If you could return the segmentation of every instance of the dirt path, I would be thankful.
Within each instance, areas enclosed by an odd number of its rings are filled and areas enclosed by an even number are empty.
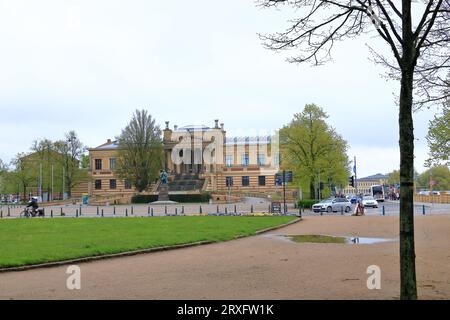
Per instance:
[[[265,235],[200,247],[80,264],[82,272],[82,291],[70,291],[66,289],[66,267],[62,267],[0,274],[0,299],[217,299],[394,299],[399,297],[399,271],[398,256],[399,246],[398,241],[369,245],[315,244],[297,244]],[[419,295],[422,299],[450,299],[450,215],[416,217],[416,243]],[[397,238],[398,230],[398,218],[394,217],[307,217],[303,222],[275,231],[270,234],[321,234],[368,237]],[[371,291],[366,288],[367,277],[366,270],[369,265],[379,265],[382,272],[382,289]]]

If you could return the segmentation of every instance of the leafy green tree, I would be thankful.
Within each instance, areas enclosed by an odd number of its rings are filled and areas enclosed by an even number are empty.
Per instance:
[[[72,190],[75,186],[81,182],[89,179],[89,174],[87,169],[82,167],[82,161],[86,148],[78,137],[75,131],[70,131],[65,135],[65,139],[57,141],[54,144],[55,149],[60,155],[60,160],[64,174],[64,189],[68,194],[70,198]]]
[[[401,171],[397,170],[392,171],[394,172],[388,173],[388,183],[391,184],[398,184],[400,181],[400,172]]]
[[[2,159],[0,159],[0,174],[1,174],[5,173],[8,169],[8,166],[4,163]]]
[[[84,169],[89,169],[90,167],[90,159],[89,155],[84,154],[83,156],[82,154],[81,164],[81,168]]]
[[[30,154],[22,153],[18,153],[11,163],[14,167],[14,169],[11,176],[10,175],[11,180],[10,181],[21,189],[22,195],[23,200],[27,199],[27,192],[31,191],[31,187],[37,189],[38,185],[37,165],[35,161],[30,158]]]
[[[159,171],[162,167],[163,161],[163,147],[161,138],[162,134],[161,129],[155,123],[155,121],[146,110],[136,110],[133,115],[132,119],[117,139],[119,144],[119,155],[117,163],[117,174],[123,179],[129,180],[135,187],[140,192],[148,189],[153,181],[157,179],[159,175]]]
[[[307,104],[302,112],[294,115],[294,119],[280,130],[280,148],[282,160],[282,167],[286,169],[292,169],[295,174],[296,180],[303,189],[309,190],[311,199],[316,198],[319,176],[321,181],[328,187],[331,183],[338,185],[345,185],[347,181],[349,169],[349,160],[346,152],[348,148],[347,143],[335,130],[326,123],[327,115],[320,107],[314,104]]]
[[[429,169],[424,172],[418,176],[417,181],[418,186],[428,189],[430,185],[430,180],[434,181],[435,183],[432,188],[434,190],[440,190],[445,191],[450,190],[450,171],[447,165],[441,165],[440,166],[436,166]]]
[[[435,115],[434,119],[429,123],[429,129],[427,137],[430,158],[426,162],[426,166],[438,165],[442,162],[448,166],[450,162],[450,108],[448,103],[443,109],[442,115]]]
[[[40,176],[42,191],[49,194],[62,192],[62,167],[61,163],[62,157],[60,153],[58,153],[53,142],[47,139],[33,141],[31,149],[33,153],[29,155],[29,158],[36,162],[36,169],[38,170],[35,175]],[[42,171],[42,177],[41,174],[41,169]]]
[[[5,192],[6,184],[6,176],[8,172],[8,169],[5,163],[0,159],[0,195],[7,193]]]

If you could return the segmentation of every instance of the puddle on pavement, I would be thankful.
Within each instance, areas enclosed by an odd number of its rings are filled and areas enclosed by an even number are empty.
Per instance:
[[[376,244],[380,243],[393,242],[397,240],[393,239],[380,238],[358,237],[343,237],[339,236],[319,235],[276,235],[272,234],[270,235],[266,235],[266,237],[275,238],[293,243],[316,243],[325,244],[329,243],[334,244]]]

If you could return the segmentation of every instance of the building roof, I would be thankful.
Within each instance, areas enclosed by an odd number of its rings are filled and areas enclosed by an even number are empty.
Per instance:
[[[377,173],[377,174],[362,178],[358,179],[359,180],[363,180],[361,181],[368,180],[387,180],[389,177],[386,175],[379,173]]]
[[[226,146],[235,145],[255,145],[270,144],[271,142],[272,137],[270,136],[256,136],[252,137],[227,137],[225,143]]]
[[[101,145],[95,148],[90,149],[93,150],[102,150],[113,149],[117,149],[118,147],[118,141],[111,141],[109,140],[108,142]]]
[[[204,125],[186,125],[188,126],[178,127],[177,130],[173,130],[176,132],[185,131],[208,131],[213,130],[209,127]]]

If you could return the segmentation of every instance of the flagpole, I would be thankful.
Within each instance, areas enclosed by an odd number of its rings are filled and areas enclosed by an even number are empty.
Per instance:
[[[356,195],[358,198],[358,189],[357,174],[357,166],[356,155],[354,158],[354,166],[355,182]]]

